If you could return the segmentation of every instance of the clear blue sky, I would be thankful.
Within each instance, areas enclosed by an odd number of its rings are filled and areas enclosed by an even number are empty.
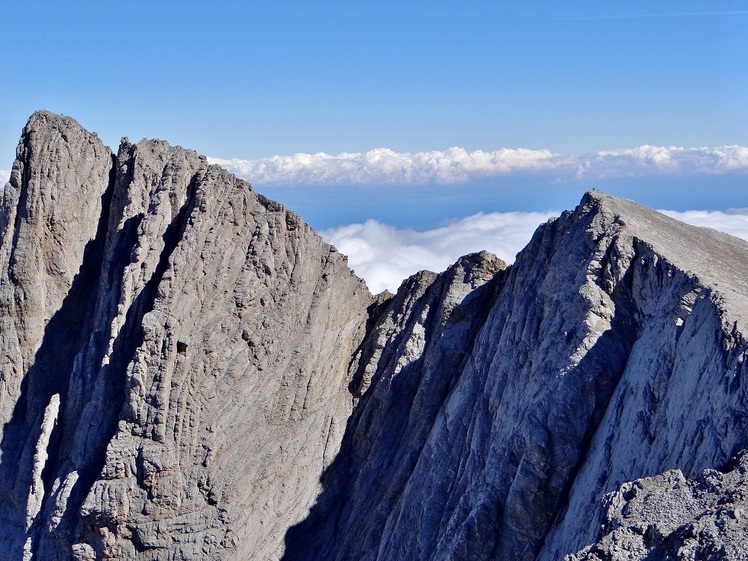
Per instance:
[[[709,146],[748,145],[748,1],[505,2],[329,2],[167,2],[35,2],[2,3],[2,50],[3,86],[0,90],[0,169],[8,169],[21,128],[29,114],[39,107],[72,116],[115,148],[121,136],[163,138],[214,157],[252,159],[303,152],[361,152],[381,146],[400,152],[440,150],[453,146],[490,151],[505,147],[523,147],[576,155],[643,145]],[[712,207],[741,205],[745,173],[728,187],[740,196],[721,203],[718,190]],[[276,188],[292,204],[312,195]],[[359,218],[366,210],[343,200],[340,208]],[[468,191],[476,201],[485,185]],[[468,207],[448,207],[458,212],[469,212]],[[518,196],[501,199],[508,205]]]

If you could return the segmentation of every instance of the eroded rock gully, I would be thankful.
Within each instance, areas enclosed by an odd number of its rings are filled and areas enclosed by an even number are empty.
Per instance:
[[[0,549],[8,559],[458,560],[745,559],[745,457],[748,423],[745,375],[748,249],[744,242],[713,231],[686,226],[632,202],[592,191],[575,210],[541,226],[511,268],[486,252],[464,257],[442,274],[423,272],[405,281],[396,295],[372,296],[339,254],[297,216],[195,153],[160,141],[122,142],[116,155],[70,118],[37,111],[24,129],[10,181],[3,192],[0,251]]]

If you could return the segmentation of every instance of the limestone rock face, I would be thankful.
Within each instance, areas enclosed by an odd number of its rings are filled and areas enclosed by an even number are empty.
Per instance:
[[[347,269],[345,258],[320,239],[297,215],[256,194],[249,186],[194,153],[159,141],[123,142],[116,157],[70,119],[37,112],[28,123],[4,200],[2,257],[3,359],[2,413],[4,424],[0,465],[0,544],[11,558],[68,559],[270,559],[281,551],[285,528],[303,517],[317,493],[319,474],[336,453],[353,400],[346,387],[350,359],[363,333],[371,297],[364,284]]]
[[[352,392],[361,399],[350,421],[340,454],[323,477],[324,493],[306,521],[289,532],[286,559],[377,559],[384,538],[417,527],[398,519],[404,490],[424,483],[428,488],[414,507],[428,510],[429,502],[440,499],[432,494],[441,481],[428,477],[426,481],[417,482],[421,452],[438,419],[445,397],[457,386],[471,347],[496,291],[494,276],[505,268],[505,264],[487,252],[463,257],[443,274],[421,273],[405,281],[395,297],[385,304],[362,347],[358,369],[352,383]],[[438,519],[444,512],[421,510],[423,525],[436,537]],[[415,552],[385,552],[381,558],[410,558]]]
[[[745,334],[748,252],[745,243],[725,235],[686,226],[636,204],[590,192],[577,209],[541,227],[510,269],[497,271],[485,284],[470,291],[445,321],[437,302],[452,302],[450,295],[430,300],[425,295],[442,292],[443,277],[416,277],[405,284],[362,348],[363,380],[371,386],[353,413],[340,455],[323,478],[326,488],[308,520],[289,531],[288,559],[442,560],[447,559],[559,559],[597,540],[605,517],[606,495],[630,480],[677,469],[694,478],[706,468],[724,467],[748,442],[746,407]]]
[[[0,557],[15,560],[448,560],[745,559],[747,397],[748,245],[710,230],[686,226],[634,203],[592,191],[577,208],[541,226],[510,268],[487,252],[465,256],[442,274],[423,272],[407,280],[396,294],[373,297],[340,255],[297,216],[195,153],[157,140],[123,141],[116,155],[70,118],[38,111],[25,127],[0,212]]]
[[[53,362],[63,370],[70,370],[80,339],[81,325],[92,304],[85,283],[94,273],[82,264],[101,257],[95,241],[99,234],[105,188],[111,180],[112,154],[95,136],[85,131],[71,119],[40,112],[31,117],[23,132],[9,182],[5,186],[0,222],[2,237],[0,245],[0,418],[3,428],[0,450],[0,548],[10,558],[18,558],[45,496],[43,477],[49,450],[59,440],[53,433],[66,383],[50,366]]]

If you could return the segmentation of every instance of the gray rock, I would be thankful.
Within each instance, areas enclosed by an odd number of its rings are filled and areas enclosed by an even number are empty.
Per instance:
[[[428,306],[403,305],[375,331],[398,325],[390,343],[365,346],[362,361],[373,382],[352,416],[342,451],[324,478],[329,483],[308,521],[289,532],[289,559],[560,559],[599,538],[605,494],[629,480],[680,467],[689,477],[708,467],[723,467],[746,443],[744,360],[747,346],[743,337],[748,253],[745,242],[718,233],[685,226],[641,206],[595,192],[585,196],[579,208],[541,227],[513,266],[468,295],[475,298],[467,308],[471,335],[452,346],[449,337],[409,326],[428,325]],[[422,277],[406,283],[398,297],[405,304],[441,281]],[[395,385],[402,364],[410,365],[406,382]],[[437,361],[413,360],[435,354]]]
[[[2,286],[4,307],[2,413],[8,421],[3,430],[1,466],[0,541],[8,557],[146,559],[269,559],[281,552],[285,528],[303,517],[319,489],[318,476],[336,453],[353,400],[347,389],[347,366],[362,335],[371,298],[364,284],[347,269],[345,258],[320,239],[298,216],[256,194],[249,186],[192,152],[159,141],[123,142],[116,158],[72,120],[38,112],[29,121],[4,201]]]
[[[297,216],[193,152],[156,140],[122,143],[116,156],[71,119],[38,111],[25,128],[0,213],[0,549],[6,559],[267,560],[445,560],[744,559],[745,456],[748,434],[745,358],[748,311],[748,248],[745,242],[708,230],[686,226],[634,203],[595,192],[586,195],[577,209],[543,225],[510,268],[486,252],[464,257],[442,274],[423,272],[407,280],[396,294],[372,297],[341,256]]]
[[[714,470],[705,470],[696,480],[687,480],[679,469],[670,470],[662,474],[626,483],[618,490],[605,496],[606,510],[602,538],[597,542],[572,555],[566,556],[566,561],[613,561],[636,560],[660,561],[673,560],[693,561],[707,559],[747,560],[748,556],[746,541],[748,534],[748,457],[743,453],[736,461],[737,466],[723,474]]]
[[[377,559],[383,535],[413,528],[397,519],[397,509],[401,508],[404,489],[413,484],[421,449],[432,431],[446,397],[457,384],[469,351],[496,292],[495,274],[505,269],[505,263],[485,252],[464,257],[442,274],[420,273],[405,281],[394,298],[380,305],[383,309],[362,347],[357,370],[352,382],[352,392],[361,398],[349,422],[341,452],[322,478],[325,491],[307,519],[288,533],[286,559]],[[423,506],[439,498],[432,496],[432,489],[442,482],[430,477],[424,483],[428,488],[419,499]],[[438,532],[436,524],[443,510],[422,513],[424,525],[431,524],[425,532]],[[412,551],[407,555],[401,551],[388,558],[410,558]]]
[[[95,244],[104,202],[101,197],[110,179],[112,155],[95,135],[85,132],[74,120],[39,111],[31,117],[23,132],[9,182],[4,189],[0,225],[2,236],[0,243],[0,418],[3,428],[0,453],[0,549],[10,559],[19,558],[44,499],[43,471],[48,460],[47,446],[57,442],[52,433],[65,383],[49,365],[53,363],[64,369],[70,368],[79,342],[78,334],[85,310],[90,305],[80,280],[91,275],[82,262],[96,258]]]

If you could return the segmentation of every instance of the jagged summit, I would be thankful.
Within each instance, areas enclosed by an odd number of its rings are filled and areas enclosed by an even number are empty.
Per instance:
[[[692,272],[699,277],[701,283],[712,286],[731,301],[730,309],[734,313],[748,309],[748,255],[745,241],[715,230],[686,224],[632,201],[612,196],[599,191],[589,191],[583,198],[579,206],[592,205],[601,213],[614,215],[624,224],[627,235],[651,246],[654,252],[664,257],[675,267]],[[745,316],[741,316],[741,321],[745,322]]]
[[[122,144],[116,156],[71,119],[37,112],[25,128],[3,203],[0,292],[2,315],[0,408],[3,424],[0,465],[0,542],[12,559],[36,555],[41,558],[135,558],[150,550],[172,559],[250,550],[265,559],[279,546],[284,526],[298,519],[316,492],[318,474],[334,452],[351,403],[344,378],[371,299],[365,285],[346,268],[345,260],[294,214],[253,192],[248,185],[194,153],[156,140]],[[275,471],[288,474],[282,486],[267,475]],[[304,458],[286,450],[304,449]]]
[[[744,242],[710,230],[686,226],[635,203],[596,192],[587,193],[578,207],[541,226],[511,267],[486,252],[465,256],[443,273],[420,273],[406,280],[395,295],[372,296],[339,254],[296,215],[194,152],[159,141],[122,142],[116,155],[71,118],[36,112],[25,127],[0,212],[0,542],[7,559],[267,560],[516,559],[697,559],[720,551],[728,559],[741,559],[745,486],[743,449],[748,448],[745,318],[748,247]]]

